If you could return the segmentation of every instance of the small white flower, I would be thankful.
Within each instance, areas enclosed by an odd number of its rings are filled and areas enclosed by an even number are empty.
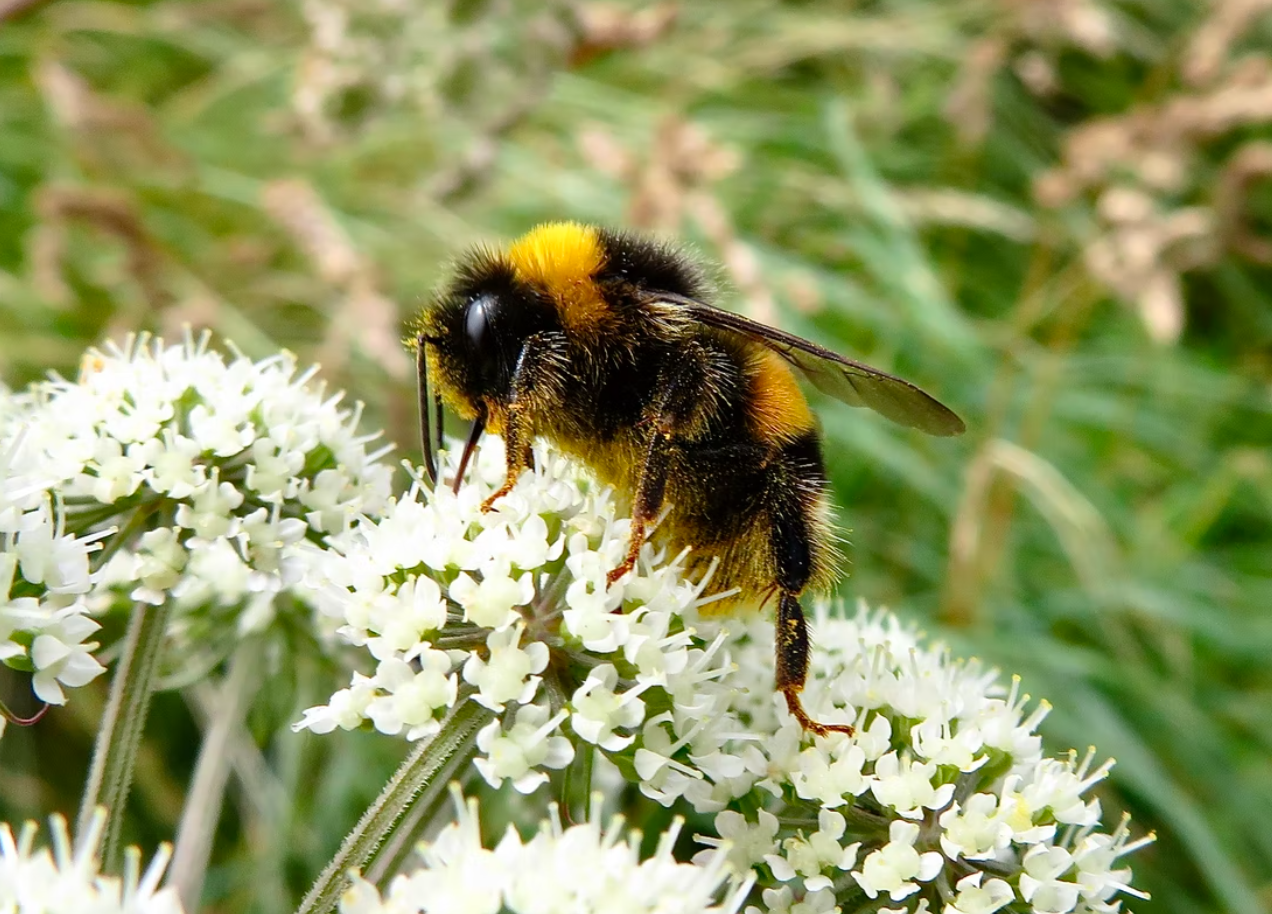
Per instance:
[[[211,478],[194,492],[190,502],[179,505],[176,514],[176,521],[179,526],[191,530],[197,539],[208,542],[234,535],[238,520],[233,514],[244,502],[244,495],[231,483],[218,481],[218,476],[215,472]]]
[[[336,469],[327,469],[319,472],[310,484],[302,488],[297,500],[308,510],[304,517],[311,529],[325,533],[335,533],[341,531],[352,515],[351,508],[359,502],[359,492],[344,471]]]
[[[865,858],[861,870],[852,872],[853,877],[871,899],[886,892],[893,901],[899,901],[919,891],[918,883],[932,880],[942,868],[941,854],[934,852],[919,853],[914,846],[920,832],[919,825],[899,819],[890,825],[890,841],[880,849],[872,852]]]
[[[824,808],[819,814],[819,829],[806,838],[800,835],[787,839],[782,843],[783,855],[769,854],[765,858],[776,878],[782,881],[790,881],[798,875],[803,878],[805,888],[810,891],[831,888],[833,881],[822,873],[826,870],[850,870],[855,865],[860,842],[855,842],[845,847],[840,842],[846,830],[846,820],[840,813]]]
[[[1114,863],[1121,857],[1153,841],[1154,837],[1150,835],[1133,842],[1129,841],[1126,830],[1127,822],[1125,818],[1112,835],[1096,833],[1084,836],[1074,851],[1073,858],[1077,868],[1076,881],[1080,887],[1083,900],[1095,910],[1114,910],[1118,904],[1109,902],[1116,893],[1124,893],[1146,900],[1149,895],[1130,886],[1131,871],[1129,867],[1114,868]]]
[[[960,879],[956,886],[957,894],[951,903],[945,906],[943,914],[992,914],[1016,899],[1010,884],[1001,879],[991,878],[982,885],[983,873],[977,872]]]
[[[48,622],[41,626],[32,644],[30,655],[35,671],[32,688],[41,700],[50,704],[61,705],[67,701],[61,685],[73,688],[87,684],[103,672],[105,668],[93,657],[92,652],[100,646],[97,642],[84,643],[84,639],[99,629],[100,625],[83,614],[82,607],[72,606],[56,611]]]
[[[128,445],[127,451],[118,439],[103,438],[97,440],[92,463],[88,465],[96,470],[96,475],[90,484],[92,496],[104,504],[110,504],[122,498],[132,495],[144,481],[144,469],[147,462],[146,457],[137,444]]]
[[[637,609],[629,616],[627,637],[623,647],[624,657],[637,668],[636,681],[667,686],[668,677],[684,672],[689,662],[689,650],[693,642],[692,633],[687,631],[669,635],[667,631],[673,615],[666,612],[643,612]],[[636,588],[625,587],[625,594],[630,594],[646,583],[646,579],[638,579]]]
[[[248,464],[245,479],[247,487],[265,499],[273,501],[295,497],[298,489],[296,478],[303,467],[305,456],[303,451],[288,448],[269,437],[262,437],[251,443],[252,462]]]
[[[372,681],[380,694],[367,705],[367,715],[379,731],[388,734],[396,734],[406,730],[407,739],[413,740],[432,735],[438,728],[437,712],[454,704],[458,687],[457,678],[451,671],[451,659],[441,651],[424,650],[414,658],[420,667],[418,671],[407,661],[391,658],[381,661]]]
[[[534,598],[533,577],[528,571],[514,578],[511,573],[511,563],[500,560],[490,560],[481,567],[481,581],[475,581],[466,573],[461,572],[449,589],[450,596],[465,610],[465,620],[479,626],[500,629],[515,623],[520,617],[514,608],[526,605]]]
[[[1041,759],[1041,738],[1036,731],[1051,709],[1050,703],[1042,700],[1028,717],[1024,713],[1030,697],[1020,693],[1020,676],[1013,676],[1007,699],[988,701],[976,716],[975,727],[981,735],[986,746],[1004,751],[1023,766]]]
[[[570,763],[574,755],[573,745],[565,737],[552,735],[567,716],[564,710],[552,717],[547,706],[527,705],[518,709],[515,724],[504,733],[499,720],[492,721],[478,733],[477,746],[487,757],[475,759],[474,764],[491,787],[499,787],[506,778],[512,780],[514,788],[521,793],[530,793],[547,781],[547,775],[539,770],[539,766],[558,769]]]
[[[836,744],[827,752],[820,745],[807,748],[799,754],[797,770],[790,772],[790,780],[800,798],[816,801],[827,808],[843,805],[852,797],[857,796],[873,785],[873,779],[863,774],[866,758],[860,747],[841,737],[836,737]]]
[[[514,567],[525,569],[534,569],[559,556],[564,545],[564,540],[558,537],[553,543],[548,540],[549,529],[546,520],[539,514],[533,514],[517,525],[503,528],[508,532],[507,542],[501,550]]]
[[[200,453],[199,446],[192,440],[170,429],[165,429],[162,440],[152,438],[139,445],[138,453],[144,456],[148,468],[145,473],[148,483],[154,490],[175,499],[188,498],[205,480],[206,469],[198,460]]]
[[[401,583],[394,593],[379,593],[380,598],[369,606],[365,626],[373,634],[364,639],[370,653],[379,660],[410,654],[432,633],[439,631],[446,623],[446,604],[442,597],[439,585],[430,578],[416,577]]]
[[[543,643],[533,642],[523,647],[519,645],[525,626],[520,623],[508,628],[491,632],[486,641],[489,659],[484,659],[476,653],[470,655],[463,668],[463,679],[479,689],[473,700],[497,712],[502,712],[507,701],[523,705],[529,704],[537,691],[540,678],[537,674],[546,668],[549,658],[549,648]]]
[[[612,664],[602,664],[591,671],[585,681],[575,692],[570,703],[573,710],[571,726],[581,738],[610,751],[619,751],[634,742],[635,736],[621,736],[614,731],[620,728],[630,729],[639,726],[644,718],[645,704],[638,696],[644,687],[638,685],[620,694],[614,691],[618,681],[617,671]]]
[[[955,803],[941,814],[938,821],[943,830],[940,839],[941,847],[949,859],[956,860],[961,857],[970,860],[993,859],[999,851],[1008,846],[1012,839],[1012,827],[998,816],[997,797],[991,794],[977,793],[968,798],[964,804]]]
[[[295,518],[281,518],[277,503],[272,509],[260,508],[242,518],[239,528],[239,540],[244,543],[245,557],[256,571],[268,575],[285,572],[285,559],[289,554],[287,549],[300,541],[308,528],[305,521]]]
[[[674,741],[665,725],[674,720],[674,715],[668,712],[646,720],[642,729],[641,744],[633,756],[634,767],[641,780],[640,789],[647,796],[668,807],[696,781],[703,779],[703,774],[697,768],[676,759],[676,755],[689,744],[697,733],[697,729],[690,728],[684,737]],[[706,725],[699,722],[698,729]]]
[[[938,766],[950,766],[965,772],[975,771],[989,761],[989,756],[983,753],[983,736],[976,727],[958,725],[948,720],[930,718],[915,725],[911,732],[911,739],[916,755]]]
[[[1021,844],[1029,845],[1053,840],[1057,827],[1051,823],[1035,824],[1035,818],[1043,813],[1043,808],[1035,808],[1018,788],[1023,783],[1023,775],[1011,774],[1005,778],[1000,791],[997,818],[1011,829],[1012,841]]]
[[[133,593],[133,598],[157,605],[166,599],[166,592],[178,583],[188,560],[188,553],[179,540],[179,531],[173,528],[163,527],[145,533],[141,536],[134,575],[140,585]]]
[[[874,776],[869,788],[878,802],[895,809],[897,814],[905,818],[917,819],[922,817],[924,809],[938,810],[944,808],[953,796],[955,784],[949,783],[937,786],[932,780],[937,773],[937,766],[935,762],[920,763],[892,752],[885,755],[876,762]]]
[[[1106,777],[1112,766],[1112,760],[1107,761],[1091,773],[1087,773],[1093,758],[1093,750],[1076,767],[1071,758],[1067,763],[1054,759],[1040,760],[1028,781],[1020,789],[1021,802],[1034,810],[1050,808],[1057,822],[1067,825],[1092,826],[1099,822],[1100,808],[1098,799],[1084,801],[1081,794]]]
[[[744,873],[777,851],[779,845],[776,839],[779,828],[778,818],[762,808],[758,813],[757,821],[752,823],[740,812],[728,810],[717,813],[714,820],[715,828],[719,837],[699,835],[695,837],[698,842],[714,849],[726,847],[729,863],[735,872]],[[704,860],[715,850],[706,850],[695,856],[695,861]]]
[[[800,899],[796,899],[793,891],[789,885],[782,885],[775,889],[764,889],[761,894],[764,903],[763,914],[827,914],[841,910],[835,903],[835,897],[832,889],[824,888],[808,892]],[[754,906],[748,906],[744,914],[762,914],[761,909]]]
[[[95,538],[81,539],[64,532],[61,511],[55,512],[45,496],[35,510],[25,512],[17,523],[16,554],[23,578],[30,583],[43,585],[50,594],[84,594],[91,586],[89,554],[96,547],[91,545]]]
[[[332,695],[327,705],[307,708],[301,721],[292,725],[293,732],[306,729],[319,734],[328,733],[339,727],[345,730],[355,730],[368,716],[368,707],[377,694],[374,679],[355,673],[350,687],[338,691]]]
[[[1018,879],[1021,897],[1030,904],[1037,914],[1066,914],[1074,909],[1078,903],[1080,887],[1075,883],[1061,878],[1074,868],[1072,855],[1065,848],[1040,844],[1031,847],[1022,860],[1023,871]]]
[[[257,433],[252,425],[246,402],[240,399],[236,401],[229,390],[218,391],[215,408],[205,403],[196,404],[189,412],[188,424],[193,441],[201,451],[208,451],[217,457],[231,457],[241,452],[253,442]]]

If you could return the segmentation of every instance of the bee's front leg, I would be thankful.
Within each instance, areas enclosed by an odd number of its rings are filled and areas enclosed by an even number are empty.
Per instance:
[[[491,511],[497,501],[511,491],[523,470],[533,466],[532,442],[534,433],[532,415],[538,405],[548,403],[559,393],[561,368],[564,363],[565,338],[558,332],[541,332],[527,338],[515,365],[509,389],[508,401],[505,406],[503,435],[506,455],[506,476],[500,488],[485,500],[481,507],[483,513]]]

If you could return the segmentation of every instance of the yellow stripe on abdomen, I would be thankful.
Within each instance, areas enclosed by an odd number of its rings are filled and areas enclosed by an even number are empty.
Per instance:
[[[761,441],[780,444],[795,440],[815,427],[815,419],[804,395],[797,383],[790,367],[778,354],[767,348],[756,344],[746,367],[749,384],[749,395],[746,401],[746,413],[750,431]]]

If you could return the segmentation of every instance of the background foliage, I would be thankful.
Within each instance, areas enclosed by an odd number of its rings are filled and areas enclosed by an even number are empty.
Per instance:
[[[1044,730],[1053,750],[1093,743],[1119,761],[1104,795],[1107,819],[1124,807],[1160,841],[1134,859],[1138,884],[1155,894],[1137,910],[1255,912],[1272,907],[1272,173],[1272,4],[1264,0],[910,0],[629,4],[403,0],[173,0],[106,2],[0,2],[0,371],[12,387],[54,370],[72,374],[86,344],[142,328],[177,336],[185,324],[211,327],[256,357],[285,346],[323,364],[325,377],[358,398],[408,457],[415,437],[411,368],[398,342],[402,321],[424,301],[451,251],[561,217],[635,226],[684,237],[717,263],[732,306],[914,379],[962,412],[971,431],[957,442],[928,440],[834,404],[820,410],[852,566],[841,593],[895,606],[956,646],[1021,674],[1028,690],[1057,704]],[[248,731],[236,735],[235,775],[206,894],[207,910],[285,910],[293,903],[396,762],[397,742],[362,733],[324,741],[289,733],[299,709],[330,692],[332,668],[297,635],[271,645]],[[0,746],[0,819],[75,807],[105,681],[35,728],[9,730]],[[143,845],[171,836],[212,684],[171,691],[156,708],[133,802]],[[4,676],[0,696],[19,711],[31,707],[20,677]]]

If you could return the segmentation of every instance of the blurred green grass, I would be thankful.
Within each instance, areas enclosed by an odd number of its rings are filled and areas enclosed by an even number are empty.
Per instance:
[[[1238,242],[1272,233],[1272,179],[1246,174],[1238,213],[1219,196],[1240,150],[1272,139],[1272,104],[1216,129],[1141,129],[1149,145],[1083,183],[1075,178],[1096,142],[1079,131],[1105,117],[1160,125],[1171,102],[1198,97],[1203,114],[1244,84],[1267,87],[1272,20],[1256,14],[1228,29],[1206,78],[1199,46],[1239,4],[995,0],[683,3],[622,7],[485,0],[358,7],[338,41],[318,41],[323,16],[355,5],[234,0],[42,3],[0,24],[0,370],[10,386],[75,368],[85,345],[141,328],[176,336],[186,323],[213,328],[255,356],[286,347],[323,363],[325,378],[368,404],[368,416],[411,456],[416,438],[410,370],[396,337],[458,248],[562,217],[676,233],[718,263],[731,305],[915,380],[959,410],[971,429],[959,442],[927,440],[835,404],[819,404],[851,564],[842,595],[892,605],[956,647],[1022,675],[1027,690],[1056,704],[1044,730],[1051,750],[1094,745],[1119,761],[1103,795],[1108,820],[1127,810],[1160,840],[1133,860],[1137,884],[1155,894],[1135,910],[1255,912],[1272,908],[1272,340],[1272,267]],[[257,781],[240,772],[220,831],[208,910],[277,910],[297,897],[394,763],[396,747],[365,733],[321,742],[288,732],[298,710],[329,692],[331,669],[293,644],[279,645],[250,725]],[[0,747],[0,819],[74,808],[95,722],[89,697],[34,730],[9,729]],[[1132,227],[1180,289],[1178,339],[1153,338],[1149,299],[1094,270],[1091,257],[1126,227],[1103,210],[1109,187],[1130,187],[1152,200],[1152,217]],[[197,715],[174,696],[155,710],[132,838],[150,844],[170,836],[197,740]],[[1188,206],[1213,215],[1215,230],[1199,251],[1158,242],[1168,216]],[[1154,141],[1182,157],[1184,179],[1154,183]],[[1069,192],[1056,202],[1036,188],[1047,169],[1069,170]]]

